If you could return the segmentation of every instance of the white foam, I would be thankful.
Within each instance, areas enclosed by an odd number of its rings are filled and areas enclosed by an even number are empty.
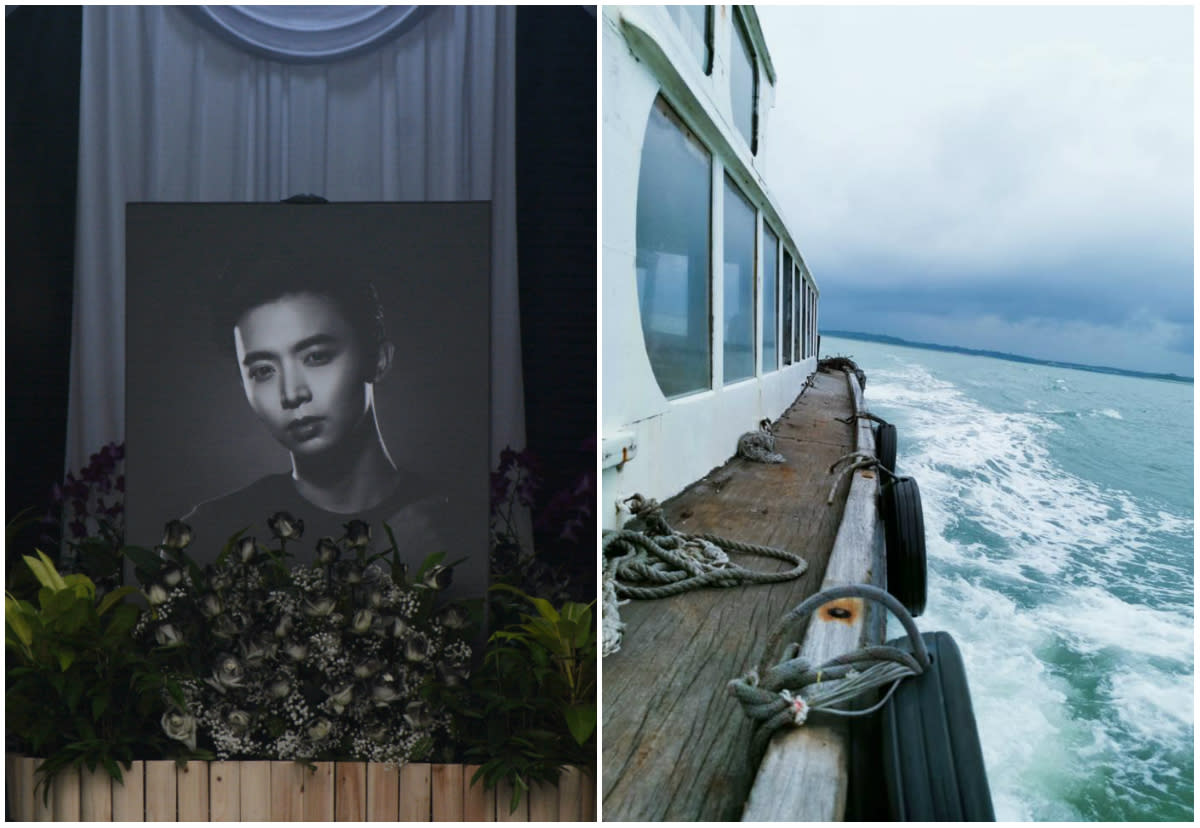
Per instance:
[[[1097,416],[1104,417],[1116,420],[1122,420],[1124,419],[1120,412],[1114,409],[1107,408],[1090,412],[1091,416]]]
[[[949,630],[963,652],[998,818],[1002,820],[1075,820],[1086,818],[1064,801],[1064,791],[1107,784],[1112,799],[1124,801],[1131,813],[1146,812],[1148,798],[1192,750],[1194,632],[1190,605],[1180,603],[1179,587],[1192,588],[1192,569],[1162,558],[1162,536],[1189,537],[1195,529],[1192,518],[1145,507],[1127,492],[1113,491],[1068,473],[1052,459],[1046,437],[1063,427],[1028,399],[1023,411],[999,412],[985,407],[916,363],[898,361],[884,370],[869,368],[868,407],[901,425],[902,449],[896,471],[916,477],[922,490],[929,561],[929,606],[920,628]],[[1058,655],[1108,670],[1096,678],[1095,699],[1080,697],[1062,667],[1044,660]],[[1161,605],[1133,604],[1112,592],[1123,568],[1144,573],[1139,598]],[[969,538],[986,529],[995,539],[962,543],[956,531],[963,521],[971,521]],[[1116,409],[1096,409],[1092,415],[1122,420]],[[1059,379],[1045,390],[1066,393],[1073,389]],[[1136,743],[1138,758],[1131,758],[1129,742]],[[1096,702],[1108,706],[1096,715]]]

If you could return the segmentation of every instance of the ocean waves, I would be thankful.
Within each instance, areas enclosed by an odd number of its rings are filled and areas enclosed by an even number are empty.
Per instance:
[[[917,621],[923,630],[947,629],[963,649],[998,817],[1013,820],[1191,819],[1193,812],[1193,569],[1190,455],[1180,459],[1176,446],[1190,443],[1191,402],[1175,417],[1163,417],[1163,400],[1139,399],[1134,381],[1146,383],[1146,396],[1161,392],[1153,381],[1121,380],[1121,403],[1102,386],[1109,378],[963,356],[839,340],[839,352],[852,354],[868,375],[868,409],[898,425],[898,473],[915,476],[921,486],[930,570],[927,613]]]

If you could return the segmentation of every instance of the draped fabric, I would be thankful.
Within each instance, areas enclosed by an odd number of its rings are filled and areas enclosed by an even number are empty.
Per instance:
[[[83,14],[83,30],[76,272],[67,445],[67,467],[79,468],[100,445],[124,437],[124,204],[139,201],[275,201],[300,193],[318,194],[332,201],[492,200],[493,204],[491,441],[493,460],[500,447],[524,443],[516,253],[514,142],[514,51],[516,10],[510,7],[438,7],[428,10],[412,28],[363,55],[331,63],[293,65],[254,56],[214,36],[179,7],[87,7]]]
[[[418,6],[228,6],[203,5],[188,7],[189,13],[233,44],[262,56],[285,62],[329,61],[364,53],[387,39],[401,34],[417,22],[426,10]]]

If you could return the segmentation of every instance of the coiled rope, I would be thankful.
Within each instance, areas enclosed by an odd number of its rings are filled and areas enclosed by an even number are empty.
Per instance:
[[[846,716],[860,716],[872,713],[884,705],[904,678],[922,674],[930,662],[924,643],[911,616],[900,602],[884,590],[863,583],[830,588],[811,596],[786,614],[771,635],[758,666],[743,677],[731,680],[727,687],[755,724],[750,748],[752,757],[760,756],[775,733],[783,727],[803,725],[812,712]],[[818,666],[799,656],[800,645],[794,642],[787,645],[780,662],[769,666],[770,654],[777,651],[783,638],[794,623],[831,601],[844,597],[860,597],[880,602],[901,621],[912,645],[912,653],[887,645],[868,646],[835,657]],[[891,687],[879,702],[865,710],[846,710],[838,707],[869,691],[890,683]]]
[[[624,628],[618,607],[629,600],[662,598],[705,587],[732,587],[753,584],[777,583],[797,578],[807,570],[808,564],[800,555],[783,549],[741,542],[706,533],[690,534],[675,531],[667,523],[658,502],[636,494],[626,501],[644,529],[606,530],[603,534],[604,567],[603,572],[603,629],[602,654],[606,656],[619,650]],[[784,560],[794,565],[791,569],[778,572],[753,571],[729,560],[731,551]]]

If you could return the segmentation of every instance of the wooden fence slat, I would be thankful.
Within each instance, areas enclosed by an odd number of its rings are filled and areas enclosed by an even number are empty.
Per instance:
[[[239,770],[239,762],[213,761],[209,769],[209,794],[210,820],[215,822],[220,821],[241,821],[241,776]]]
[[[558,821],[581,821],[582,771],[577,767],[566,767],[560,775],[557,789],[558,805]]]
[[[19,820],[21,809],[19,798],[20,789],[19,784],[19,770],[17,762],[19,757],[15,753],[6,753],[5,764],[5,802],[6,814],[13,820]]]
[[[595,775],[587,771],[583,771],[581,779],[581,796],[580,801],[581,821],[588,822],[598,822],[596,793],[597,785]]]
[[[79,821],[80,807],[80,780],[78,768],[70,767],[61,771],[55,778],[52,785],[51,804],[54,821],[68,821],[75,822]]]
[[[177,822],[176,789],[176,766],[172,760],[145,761],[145,820],[149,822]]]
[[[27,802],[27,792],[31,786],[26,784],[25,775],[25,757],[18,754],[10,753],[6,755],[6,794],[8,811],[11,818],[16,821],[27,821],[31,816],[27,811],[32,811],[32,804]]]
[[[398,769],[379,763],[317,763],[315,771],[295,762],[190,762],[180,768],[172,761],[139,761],[123,771],[124,784],[116,784],[103,769],[65,771],[55,779],[48,806],[31,796],[37,759],[9,754],[5,759],[10,815],[14,821],[263,821],[461,821],[555,822],[595,820],[595,785],[593,777],[577,768],[564,769],[557,786],[535,782],[512,814],[509,810],[513,787],[503,782],[490,792],[470,781],[479,766],[410,763]]]
[[[84,767],[80,769],[80,821],[107,822],[113,820],[112,801],[112,792],[113,780],[103,766],[98,766],[94,772]]]
[[[431,765],[427,763],[408,763],[400,768],[400,798],[399,821],[413,821],[426,822],[431,821],[432,815],[431,792]]]
[[[527,795],[529,800],[528,811],[528,818],[530,822],[560,822],[558,794],[557,786],[543,782],[532,782]]]
[[[46,796],[46,790],[43,784],[44,776],[36,770],[39,760],[35,760],[34,781],[33,814],[33,821],[53,821],[53,801]]]
[[[299,821],[303,819],[303,792],[305,767],[297,762],[281,761],[270,762],[270,771],[269,804],[271,821]]]
[[[431,771],[432,809],[432,820],[459,822],[464,820],[464,769],[462,765],[442,764],[433,764]]]
[[[472,785],[472,780],[480,765],[465,765],[463,771],[463,821],[496,821],[495,792],[486,790],[482,779]]]
[[[303,781],[302,791],[303,805],[302,811],[304,821],[313,822],[313,821],[324,822],[333,821],[335,816],[334,801],[334,762],[317,762],[315,771],[306,769],[302,777]]]
[[[203,761],[190,761],[182,768],[176,768],[177,776],[176,780],[177,788],[178,822],[208,821],[210,817],[209,804],[209,770],[208,763]]]
[[[335,821],[349,821],[360,822],[365,820],[366,778],[366,764],[361,762],[337,762],[335,772]]]
[[[270,819],[271,761],[243,761],[238,764],[240,771],[240,821],[266,821]]]
[[[503,779],[497,783],[495,790],[496,798],[496,822],[529,822],[529,798],[527,792],[523,792],[516,809],[511,810],[511,800],[513,793],[513,785]]]
[[[112,783],[112,816],[114,821],[145,822],[145,787],[144,764],[140,759],[132,762],[130,767],[121,767],[123,783]]]
[[[401,794],[401,773],[398,767],[381,763],[368,763],[366,774],[366,820],[395,822],[399,818]]]

